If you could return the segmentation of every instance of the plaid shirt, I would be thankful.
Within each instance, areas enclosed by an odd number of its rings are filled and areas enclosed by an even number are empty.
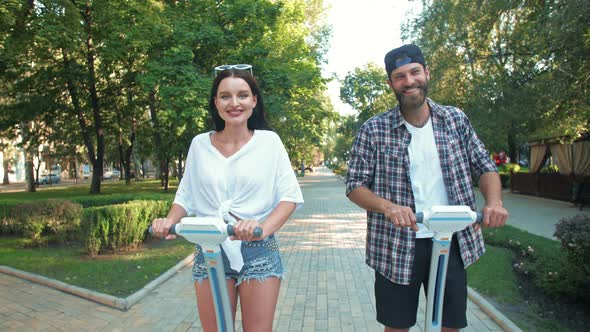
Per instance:
[[[353,144],[348,168],[346,194],[361,186],[367,187],[377,195],[399,205],[411,207],[415,211],[414,198],[410,181],[408,147],[411,140],[411,135],[403,124],[404,121],[398,107],[369,119],[360,129]],[[430,109],[434,135],[450,205],[468,205],[475,211],[475,198],[472,188],[472,174],[478,179],[484,172],[497,172],[496,168],[483,144],[478,138],[466,115],[456,107],[439,105],[427,98]],[[381,213],[367,211],[366,263],[378,272],[393,282],[406,285],[410,283],[411,271],[414,259],[415,233],[409,228],[397,228]],[[471,226],[457,234],[462,259],[466,267],[477,260],[485,251],[482,234]]]

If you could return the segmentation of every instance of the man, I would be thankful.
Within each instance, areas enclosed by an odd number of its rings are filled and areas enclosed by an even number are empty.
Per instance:
[[[375,292],[378,321],[386,326],[385,331],[407,331],[415,324],[420,286],[427,287],[433,233],[416,222],[415,213],[436,205],[466,205],[475,210],[475,199],[472,187],[472,175],[479,179],[479,186],[485,200],[483,225],[489,227],[504,226],[509,214],[502,206],[500,180],[495,166],[464,113],[455,107],[439,105],[427,97],[430,73],[420,49],[414,45],[404,45],[387,53],[385,57],[387,83],[394,93],[399,103],[397,107],[370,119],[362,125],[353,144],[347,177],[347,197],[368,212],[366,263],[375,270]],[[443,305],[443,331],[453,331],[467,326],[466,314],[467,286],[465,267],[474,262],[485,252],[483,238],[478,225],[473,225],[453,235]]]

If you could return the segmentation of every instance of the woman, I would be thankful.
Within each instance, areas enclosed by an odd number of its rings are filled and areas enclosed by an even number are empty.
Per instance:
[[[166,234],[168,229],[186,215],[207,216],[217,216],[235,222],[235,235],[222,244],[228,289],[234,321],[238,297],[240,298],[243,331],[271,331],[275,308],[284,271],[274,234],[303,202],[302,194],[297,182],[285,149],[278,135],[271,131],[266,122],[262,96],[256,81],[250,72],[235,66],[224,66],[215,79],[212,86],[209,109],[216,130],[198,135],[193,139],[187,156],[185,174],[179,185],[173,205],[166,218],[155,219],[152,224],[155,234],[169,239],[175,236]],[[197,245],[193,275],[199,314],[204,331],[216,331],[216,322],[214,306],[201,248]],[[262,237],[254,238],[253,232],[259,225],[262,229]]]

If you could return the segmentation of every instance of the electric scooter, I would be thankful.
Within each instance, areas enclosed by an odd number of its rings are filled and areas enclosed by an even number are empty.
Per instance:
[[[480,223],[483,219],[483,214],[474,212],[467,206],[433,206],[425,211],[416,213],[416,218],[418,223],[422,223],[434,232],[433,243],[430,268],[429,273],[429,282],[427,294],[427,301],[425,331],[428,332],[441,331],[442,325],[442,315],[445,284],[452,237],[453,233],[464,229],[471,224],[475,222]]]
[[[233,331],[235,330],[225,276],[225,272],[220,245],[229,236],[235,235],[233,226],[224,222],[221,218],[213,217],[183,217],[180,222],[174,225],[169,229],[168,233],[181,236],[193,243],[198,244],[202,247],[210,283],[216,315],[217,327],[219,332]],[[256,227],[253,234],[256,238],[262,236],[262,227]],[[148,232],[152,233],[151,225]]]

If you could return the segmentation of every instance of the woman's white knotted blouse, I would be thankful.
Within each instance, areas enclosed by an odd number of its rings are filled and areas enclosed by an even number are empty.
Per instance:
[[[193,139],[187,155],[184,174],[173,202],[183,207],[189,216],[225,218],[229,212],[241,219],[252,219],[263,222],[280,201],[294,202],[298,209],[303,203],[303,197],[287,153],[278,135],[272,131],[256,130],[249,141],[231,156],[225,157],[212,145],[209,132],[198,135]],[[241,242],[227,240],[223,246],[228,256]],[[234,249],[226,248],[226,242],[232,242]]]

